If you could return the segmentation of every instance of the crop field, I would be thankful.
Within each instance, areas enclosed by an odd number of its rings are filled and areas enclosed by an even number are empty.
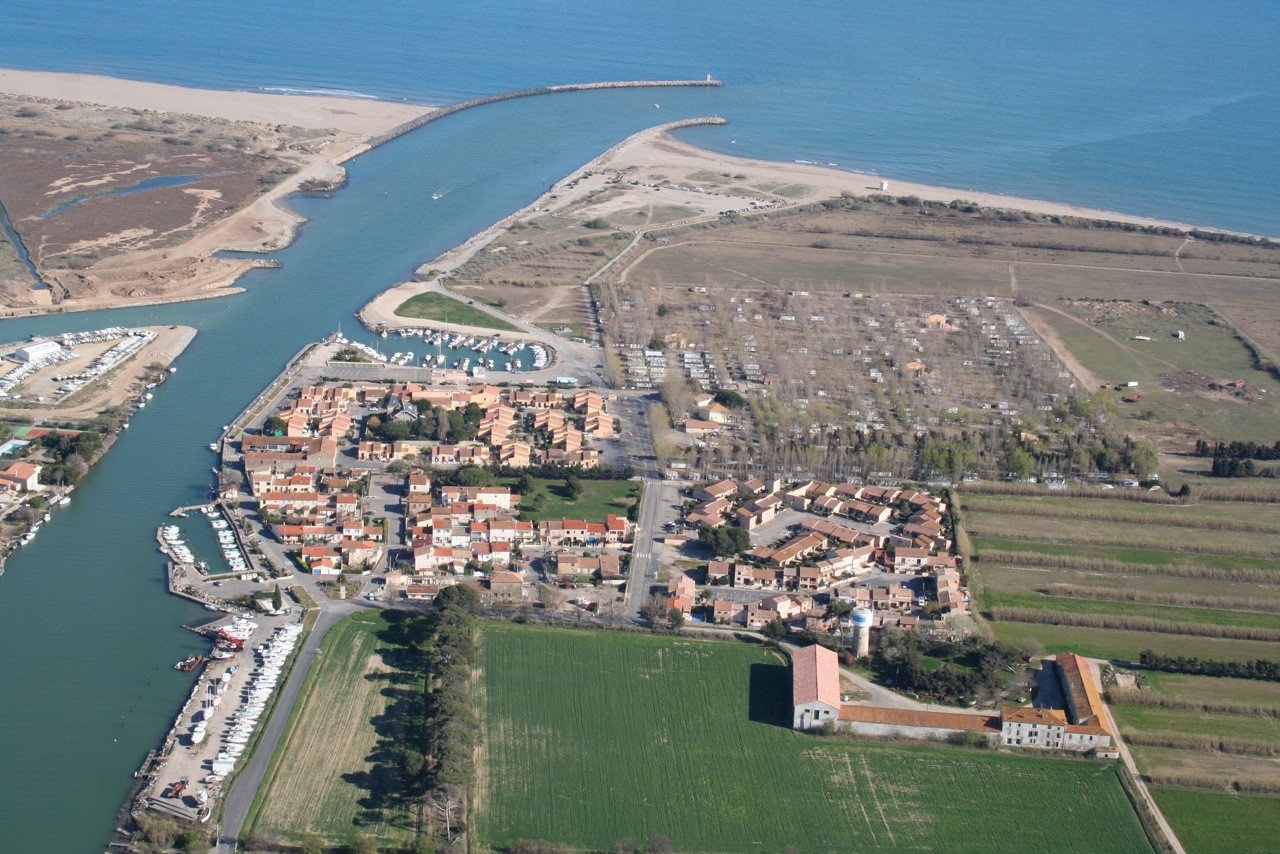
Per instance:
[[[485,732],[477,824],[482,843],[498,846],[520,839],[548,840],[580,848],[608,850],[616,841],[666,835],[678,851],[843,850],[855,839],[861,848],[1010,851],[1044,848],[1092,852],[1103,837],[1114,852],[1150,850],[1112,765],[939,747],[825,739],[788,730],[789,675],[776,655],[761,646],[487,623],[482,636]]]
[[[1277,571],[1276,562],[1268,559],[1217,555],[1205,553],[1188,553],[1156,548],[1108,547],[1038,541],[1012,537],[995,537],[978,534],[971,537],[979,553],[986,551],[1010,552],[1025,557],[1029,562],[1043,558],[1080,558],[1108,563],[1118,563],[1166,568],[1170,574],[1201,569],[1220,572],[1225,577],[1230,577],[1233,570],[1249,570],[1263,577]]]
[[[1280,632],[1280,615],[1250,611],[1192,607],[1179,605],[1144,603],[1048,595],[1041,593],[1015,593],[999,590],[989,590],[983,594],[984,606],[1065,612],[1104,616],[1146,618],[1171,622],[1210,626],[1256,628]]]
[[[1063,497],[1048,495],[1034,497],[985,494],[965,494],[965,507],[971,511],[1021,515],[1049,515],[1087,520],[1101,518],[1134,522],[1145,522],[1167,526],[1259,532],[1280,532],[1280,520],[1277,516],[1277,509],[1225,501],[1200,501],[1189,504],[1157,504],[1106,498]]]
[[[1280,797],[1268,797],[1209,792],[1167,787],[1153,787],[1152,792],[1160,808],[1189,854],[1212,854],[1225,851],[1263,851],[1271,849],[1280,835]]]
[[[428,292],[411,297],[399,306],[395,312],[399,316],[431,320],[474,327],[510,331],[516,331],[515,326],[482,310],[463,303],[453,298],[434,292]]]
[[[1240,556],[1271,559],[1280,558],[1280,533],[1251,533],[1244,535],[1239,532],[1202,529],[1178,529],[1176,541],[1171,543],[1170,524],[1134,523],[1093,520],[1083,524],[1080,519],[1069,517],[1027,517],[1001,514],[973,513],[971,529],[979,535],[1020,539],[1042,539],[1052,542],[1073,544],[1134,547],[1160,550],[1175,544],[1181,553]]]
[[[1280,683],[1255,680],[1182,674],[1152,672],[1146,674],[1149,685],[1160,695],[1209,704],[1222,703],[1264,707],[1280,710]]]
[[[1042,643],[1049,651],[1072,650],[1099,657],[1133,662],[1142,648],[1170,654],[1237,659],[1274,656],[1274,640],[1280,629],[1280,571],[1274,558],[1280,548],[1275,505],[1243,502],[1201,502],[1186,506],[1147,504],[1115,498],[963,496],[964,521],[979,560],[974,565],[978,601],[998,636],[1012,643]]]
[[[544,497],[542,505],[536,510],[529,509],[527,502],[528,496],[523,496],[521,517],[537,523],[545,519],[556,519],[567,518],[603,522],[608,514],[626,515],[629,505],[639,498],[640,484],[630,480],[581,480],[582,492],[577,500],[572,500],[563,480],[534,479],[537,489]],[[517,479],[502,480],[514,488]]]
[[[396,651],[383,637],[389,624],[380,613],[362,613],[337,623],[323,641],[324,652],[306,681],[291,720],[256,799],[247,825],[253,838],[295,840],[306,831],[340,844],[358,833],[372,834],[385,843],[406,843],[414,838],[409,814],[385,802],[392,783],[389,772],[377,762],[381,740],[395,737],[393,716],[386,713],[398,690],[399,677],[392,664]]]
[[[1055,625],[1006,621],[998,621],[991,625],[999,639],[1017,646],[1042,645],[1046,653],[1075,652],[1087,657],[1135,663],[1143,649],[1153,649],[1164,654],[1228,660],[1246,660],[1275,657],[1277,646],[1272,642],[1204,637],[1133,630]]]
[[[1040,592],[1053,592],[1062,588],[1081,591],[1098,598],[1120,600],[1136,593],[1158,602],[1175,603],[1179,600],[1207,602],[1229,600],[1247,605],[1249,609],[1275,613],[1280,609],[1280,584],[1264,584],[1253,581],[1244,581],[1124,572],[1122,566],[1113,572],[990,562],[984,561],[981,571],[983,585],[991,589],[1015,593]]]
[[[1157,707],[1114,705],[1110,707],[1123,731],[1130,729],[1147,733],[1184,733],[1242,739],[1273,745],[1280,751],[1280,718],[1270,716],[1212,713]]]

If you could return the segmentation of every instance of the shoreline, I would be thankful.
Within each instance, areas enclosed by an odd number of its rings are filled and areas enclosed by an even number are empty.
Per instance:
[[[666,155],[669,167],[671,156],[684,162],[678,164],[694,169],[728,165],[774,172],[793,180],[808,178],[808,183],[833,191],[864,195],[917,196],[924,200],[949,202],[961,199],[988,208],[1129,224],[1140,226],[1204,232],[1273,240],[1277,237],[1208,226],[1200,226],[1171,219],[1157,218],[1045,200],[902,180],[887,176],[816,163],[766,160],[727,154],[702,148],[665,135],[645,146],[637,146],[634,153],[648,158],[615,165],[622,166],[658,166],[659,155]],[[881,181],[888,184],[888,189],[880,190]],[[816,196],[802,201],[817,201]]]
[[[245,290],[233,284],[250,269],[271,265],[261,259],[215,258],[217,251],[275,252],[293,243],[307,219],[286,205],[307,181],[320,181],[337,188],[346,182],[346,171],[341,165],[376,147],[381,141],[466,107],[524,94],[616,86],[659,85],[660,81],[576,84],[497,94],[441,107],[393,102],[369,97],[198,89],[89,74],[0,69],[0,90],[31,98],[83,102],[155,112],[178,112],[240,122],[287,123],[306,128],[335,128],[346,132],[307,166],[169,253],[177,254],[187,246],[192,260],[212,265],[196,284],[170,296],[160,294],[0,308],[0,319],[156,305],[233,295]],[[1274,239],[1267,236],[1043,200],[920,183],[816,163],[763,160],[711,151],[670,137],[668,131],[695,124],[724,123],[706,118],[667,123],[634,133],[560,179],[536,199],[419,266],[415,271],[419,276],[449,260],[456,267],[581,173],[596,168],[748,168],[776,176],[779,180],[804,183],[810,192],[800,199],[787,199],[792,205],[814,202],[842,194],[910,196],[945,202],[960,200],[995,209],[1253,238]],[[401,288],[408,299],[411,284],[425,288],[429,282],[401,282],[373,296],[356,315],[371,330],[377,323],[364,317],[387,293]],[[254,219],[260,233],[252,245],[233,231]],[[154,252],[145,251],[130,259],[113,259],[108,266],[145,263]],[[719,81],[667,81],[672,85],[718,85]],[[390,313],[386,322],[410,321]]]

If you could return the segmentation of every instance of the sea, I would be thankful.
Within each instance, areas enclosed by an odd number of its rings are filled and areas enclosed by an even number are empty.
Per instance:
[[[681,117],[722,114],[729,125],[682,130],[679,138],[706,148],[750,157],[827,163],[901,179],[1031,197],[1260,234],[1280,235],[1280,8],[1273,2],[948,2],[736,2],[477,0],[464,4],[271,0],[180,3],[169,0],[16,0],[0,16],[0,67],[92,73],[189,86],[254,91],[330,93],[438,105],[510,89],[586,81],[716,76],[724,89],[593,91],[508,101],[457,114],[350,162],[350,184],[330,197],[296,197],[290,204],[309,219],[292,246],[275,254],[282,268],[250,272],[242,295],[213,301],[0,321],[0,341],[113,325],[188,324],[200,330],[173,375],[35,541],[10,558],[0,581],[0,851],[102,851],[138,763],[161,739],[195,678],[171,666],[203,645],[181,627],[206,613],[167,594],[153,532],[170,508],[204,499],[211,476],[208,444],[300,347],[338,329],[355,332],[354,310],[422,263],[532,200],[547,186],[632,132]]]

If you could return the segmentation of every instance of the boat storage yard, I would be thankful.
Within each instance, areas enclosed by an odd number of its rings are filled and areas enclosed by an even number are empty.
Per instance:
[[[301,642],[303,631],[300,611],[296,615],[232,617],[204,628],[215,640],[215,648],[161,748],[149,757],[139,775],[144,777],[130,811],[136,813],[148,808],[194,822],[207,821],[224,782],[248,754],[259,726],[270,709],[275,691],[287,677],[289,658]]]

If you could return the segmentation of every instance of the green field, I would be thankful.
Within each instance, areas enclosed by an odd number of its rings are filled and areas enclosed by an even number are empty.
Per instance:
[[[1093,615],[1153,619],[1177,623],[1227,626],[1273,630],[1280,630],[1280,615],[1238,610],[1229,610],[1066,597],[1034,593],[1019,593],[990,589],[983,593],[983,608],[1007,607]]]
[[[971,538],[979,555],[985,550],[1011,551],[1060,556],[1070,556],[1090,559],[1162,566],[1196,566],[1227,570],[1238,568],[1261,569],[1275,572],[1280,582],[1280,570],[1275,561],[1262,558],[1232,557],[1209,554],[1196,554],[1160,549],[1096,546],[1022,539],[1012,536],[1004,537],[986,536],[978,534]]]
[[[1280,797],[1263,797],[1161,787],[1153,787],[1152,792],[1160,808],[1189,854],[1215,854],[1219,852],[1241,852],[1273,850],[1280,835]]]
[[[399,688],[401,676],[392,665],[400,649],[387,641],[389,624],[380,611],[350,616],[333,626],[323,641],[323,652],[309,674],[283,737],[245,825],[250,839],[295,841],[302,832],[313,832],[337,844],[359,833],[371,835],[388,844],[412,842],[414,834],[410,817],[403,808],[392,804],[394,774],[379,762],[380,744],[398,736],[393,704],[406,689]]]
[[[867,740],[829,740],[788,730],[789,675],[777,656],[761,646],[487,623],[482,634],[485,734],[477,826],[481,843],[500,847],[517,839],[548,840],[580,848],[608,850],[619,840],[643,841],[665,834],[680,851],[822,851],[875,848],[962,851],[1097,851],[1102,839],[1108,851],[1146,851],[1150,847],[1111,764]]]
[[[1263,531],[1280,531],[1280,521],[1277,517],[1277,508],[1266,504],[1217,501],[1199,501],[1187,504],[1156,504],[1112,498],[1090,498],[1053,496],[1015,496],[977,493],[964,495],[963,503],[966,510],[1021,515],[1056,514],[1066,517],[1095,517],[1114,518],[1121,515],[1128,521],[1139,519],[1160,525],[1196,528],[1219,525],[1254,526]]]
[[[603,522],[608,514],[626,515],[630,501],[639,498],[640,482],[629,480],[581,480],[582,493],[576,501],[570,499],[564,480],[535,478],[536,489],[544,496],[542,505],[536,510],[529,509],[527,496],[522,496],[521,517],[537,523],[547,519],[583,519],[590,521]],[[515,487],[517,478],[500,479],[501,484]]]
[[[1159,694],[1194,702],[1209,703],[1230,703],[1280,709],[1280,683],[1256,680],[1154,672],[1144,674],[1149,685]]]
[[[1265,612],[1280,596],[1280,566],[1261,555],[1270,554],[1280,542],[1279,535],[1188,526],[1226,523],[1275,529],[1274,505],[1212,502],[1180,508],[1132,501],[1054,496],[1012,500],[1006,496],[966,495],[962,498],[964,522],[978,559],[972,567],[978,607],[990,614],[993,608],[1004,607],[1099,618],[1157,620],[1170,625],[1100,628],[1034,623],[1032,613],[1006,613],[991,625],[1000,639],[1023,646],[1043,645],[1048,652],[1074,651],[1093,657],[1133,662],[1143,648],[1169,654],[1234,660],[1275,656],[1275,643],[1181,634],[1182,625],[1211,634],[1215,625],[1243,630],[1280,630],[1280,615]],[[1121,601],[1128,589],[1151,596],[1172,595],[1174,604]],[[1098,597],[1066,595],[1075,591],[1051,589],[1052,584],[1074,585]],[[1056,558],[1070,559],[1071,565],[1059,567],[1051,565]],[[1005,552],[993,556],[995,563],[982,561],[983,554]]]
[[[1053,591],[1049,585],[1063,584],[1089,588],[1101,596],[1113,595],[1119,598],[1127,591],[1137,590],[1147,594],[1214,598],[1229,597],[1243,601],[1253,599],[1253,609],[1264,610],[1280,605],[1280,583],[1270,585],[1249,581],[1224,580],[1215,578],[1194,578],[1172,575],[1117,572],[1100,572],[1081,569],[1016,565],[983,561],[981,568],[981,578],[985,587],[1010,592]],[[1276,581],[1280,582],[1280,572],[1276,572]]]
[[[1035,517],[996,513],[966,511],[966,519],[971,533],[982,536],[1012,539],[1034,539],[1038,541],[1096,546],[1163,550],[1171,545],[1171,536],[1176,536],[1176,550],[1198,556],[1239,556],[1272,559],[1280,556],[1280,533],[1247,533],[1203,529],[1175,528],[1159,524],[1104,521],[1085,521],[1067,516],[1057,517]]]
[[[474,327],[507,331],[518,331],[517,327],[476,307],[436,292],[428,292],[411,297],[400,305],[394,312],[398,316],[431,320]]]
[[[999,639],[1017,646],[1041,644],[1046,653],[1076,652],[1087,657],[1134,663],[1143,649],[1153,649],[1165,654],[1229,660],[1245,660],[1276,657],[1277,644],[1268,642],[1200,637],[1148,632],[1012,622],[993,622],[992,627]]]
[[[1219,712],[1209,713],[1159,707],[1115,705],[1111,707],[1120,726],[1148,733],[1188,733],[1249,740],[1280,746],[1280,719],[1268,716],[1228,714]]]

